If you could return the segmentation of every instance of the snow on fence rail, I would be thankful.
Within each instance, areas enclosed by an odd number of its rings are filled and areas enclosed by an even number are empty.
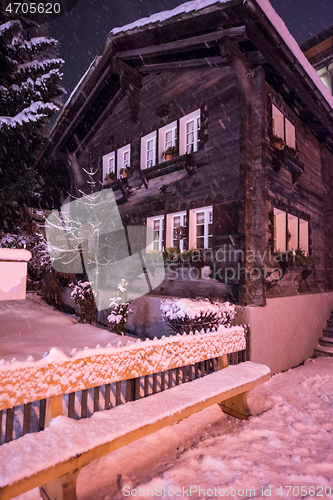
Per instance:
[[[199,335],[186,335],[166,338],[159,340],[132,343],[124,347],[86,350],[70,358],[53,349],[48,357],[36,362],[19,362],[0,365],[0,443],[7,442],[24,434],[44,429],[46,398],[62,396],[70,418],[84,418],[101,409],[109,409],[122,403],[145,397],[168,388],[203,376],[217,370],[217,358],[227,353],[229,364],[237,364],[248,359],[246,346],[245,331],[243,327],[225,328],[221,327],[215,332]],[[6,410],[6,423],[2,420],[3,410]],[[5,439],[1,439],[1,428]]]

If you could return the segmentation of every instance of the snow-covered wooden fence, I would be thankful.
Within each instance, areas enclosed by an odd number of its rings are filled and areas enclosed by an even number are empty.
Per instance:
[[[84,418],[101,409],[109,409],[120,404],[154,394],[176,385],[202,377],[218,369],[218,358],[227,354],[229,364],[237,364],[248,359],[246,346],[245,331],[243,327],[235,327],[228,329],[220,327],[218,331],[200,335],[185,335],[144,342],[138,341],[124,347],[86,350],[70,358],[52,349],[49,356],[37,362],[8,363],[0,366],[0,442],[8,442],[27,433],[42,430],[52,417],[63,413],[63,403],[66,407],[65,412],[72,418]]]
[[[240,419],[249,419],[250,412],[246,402],[248,392],[269,379],[271,370],[266,366],[247,362],[234,366],[228,366],[228,355],[245,349],[245,332],[242,327],[228,328],[220,327],[216,332],[200,335],[186,335],[142,343],[138,342],[121,348],[79,353],[70,359],[52,351],[49,357],[35,363],[8,364],[0,366],[0,410],[19,403],[28,405],[36,398],[46,399],[45,414],[45,430],[34,436],[28,435],[0,447],[0,459],[3,465],[0,475],[0,498],[8,500],[39,486],[42,497],[54,500],[77,500],[76,483],[80,470],[92,461],[215,404],[219,404],[223,411]],[[70,423],[62,414],[64,393],[68,398],[68,407],[72,406],[68,395],[94,388],[94,407],[100,392],[100,386],[104,385],[104,401],[110,403],[110,394],[105,391],[112,383],[116,383],[116,405],[117,401],[117,384],[126,384],[130,399],[139,397],[140,399],[80,421]],[[165,388],[165,372],[169,374],[168,383],[184,382],[193,377],[199,379],[141,399],[141,378],[152,377],[153,392],[157,389],[158,377],[161,389]],[[217,372],[201,378],[206,365]],[[143,396],[147,386],[143,383]],[[25,460],[29,453],[29,461]]]

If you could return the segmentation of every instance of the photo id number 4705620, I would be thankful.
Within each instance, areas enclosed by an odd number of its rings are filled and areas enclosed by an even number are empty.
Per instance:
[[[287,497],[323,497],[327,497],[331,498],[331,495],[333,492],[332,488],[329,486],[287,486],[280,486],[278,490],[277,489],[277,494],[284,498]]]
[[[18,3],[9,3],[7,7],[6,6],[6,11],[10,13],[10,14],[14,13],[31,14],[59,14],[61,10],[61,6],[60,3],[44,3],[40,2],[36,3]]]

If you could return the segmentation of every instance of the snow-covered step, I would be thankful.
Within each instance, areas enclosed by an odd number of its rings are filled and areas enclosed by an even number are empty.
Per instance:
[[[329,320],[328,319],[327,324],[326,328],[323,331],[323,335],[324,337],[328,337],[333,338],[333,312],[332,310]]]
[[[322,356],[326,356],[333,357],[333,347],[330,347],[318,345],[314,351],[314,356],[317,357]]]
[[[332,347],[333,349],[333,338],[331,337],[324,336],[319,339],[319,345],[323,347]]]

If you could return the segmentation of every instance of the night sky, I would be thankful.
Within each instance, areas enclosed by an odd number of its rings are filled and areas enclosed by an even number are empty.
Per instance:
[[[107,35],[114,27],[121,26],[163,10],[168,10],[182,4],[185,0],[81,0],[68,14],[49,22],[50,34],[59,41],[59,54],[65,61],[63,68],[63,86],[69,94],[103,45]],[[284,21],[297,42],[301,43],[333,24],[333,0],[271,0],[272,5]]]

